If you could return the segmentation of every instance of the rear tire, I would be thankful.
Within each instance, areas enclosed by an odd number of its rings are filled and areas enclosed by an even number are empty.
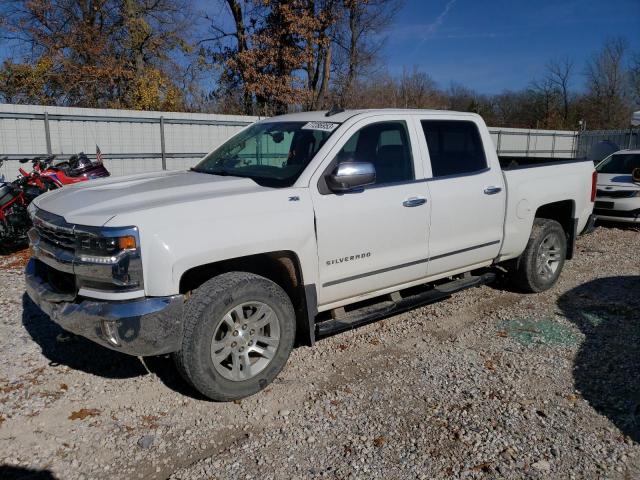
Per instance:
[[[286,363],[293,347],[296,326],[294,309],[288,296],[277,284],[263,277],[245,272],[231,272],[217,276],[201,285],[193,294],[186,305],[183,341],[181,350],[173,354],[178,371],[198,391],[212,400],[221,401],[237,400],[254,394],[266,387],[279,373]]]
[[[567,238],[564,230],[558,222],[550,219],[535,218],[528,243],[524,251],[516,261],[512,277],[513,282],[520,290],[530,293],[542,292],[550,288],[557,282],[565,262],[567,249]]]

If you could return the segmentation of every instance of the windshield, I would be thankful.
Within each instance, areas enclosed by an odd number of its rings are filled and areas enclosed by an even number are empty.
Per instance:
[[[267,122],[255,124],[233,137],[207,156],[192,169],[197,172],[221,175],[228,175],[251,178],[260,185],[272,187],[287,187],[292,185],[339,124],[324,122]]]
[[[626,154],[613,154],[607,159],[606,159],[596,167],[597,173],[610,174],[631,174],[634,168],[640,168],[640,154],[624,153]]]

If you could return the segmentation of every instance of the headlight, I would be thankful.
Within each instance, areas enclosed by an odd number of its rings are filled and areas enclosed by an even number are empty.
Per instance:
[[[77,252],[81,254],[98,255],[109,257],[116,255],[121,252],[127,250],[135,250],[137,247],[136,237],[131,235],[116,237],[107,237],[88,235],[79,235],[77,238]]]
[[[79,226],[76,230],[76,241],[74,271],[77,278],[77,284],[82,289],[117,292],[143,288],[142,264],[140,254],[140,243],[136,227],[104,227],[97,229],[91,229]]]

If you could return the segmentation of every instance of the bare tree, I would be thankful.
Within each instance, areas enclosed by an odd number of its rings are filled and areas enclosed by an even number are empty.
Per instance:
[[[339,78],[337,83],[339,100],[342,105],[348,105],[353,93],[353,88],[356,78],[375,63],[376,58],[386,39],[384,33],[390,26],[395,16],[403,4],[403,0],[343,0],[343,7],[345,11],[342,24],[338,28],[334,41],[337,46],[336,65],[339,74]]]
[[[558,89],[562,100],[562,116],[563,122],[562,127],[566,128],[569,124],[570,92],[571,82],[574,66],[573,60],[567,56],[549,61],[546,66],[547,71],[546,80]]]
[[[629,44],[623,37],[615,37],[607,40],[601,50],[588,61],[585,71],[588,92],[587,96],[588,114],[592,118],[591,125],[596,124],[604,128],[619,128],[627,125],[629,116],[628,91],[628,84],[625,78],[624,63],[624,56]]]
[[[636,108],[640,108],[640,52],[636,52],[633,56],[630,63],[629,69],[629,73],[631,89],[632,96],[633,96]]]
[[[408,71],[405,67],[398,83],[399,96],[400,105],[396,105],[403,108],[441,108],[446,104],[441,93],[438,89],[435,81],[427,74],[419,70],[414,66],[412,71]]]
[[[560,97],[560,90],[552,80],[548,77],[541,80],[532,81],[530,89],[532,103],[531,107],[536,110],[534,114],[536,118],[536,128],[558,128],[557,115],[559,109]]]

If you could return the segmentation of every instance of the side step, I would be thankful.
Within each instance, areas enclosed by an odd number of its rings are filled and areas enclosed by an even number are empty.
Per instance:
[[[352,311],[339,316],[316,324],[316,338],[321,338],[355,328],[411,309],[416,307],[425,305],[449,298],[454,293],[472,287],[492,282],[497,276],[490,272],[475,276],[469,276],[438,285],[432,289],[396,300],[388,300]],[[394,295],[393,299],[399,298]]]

